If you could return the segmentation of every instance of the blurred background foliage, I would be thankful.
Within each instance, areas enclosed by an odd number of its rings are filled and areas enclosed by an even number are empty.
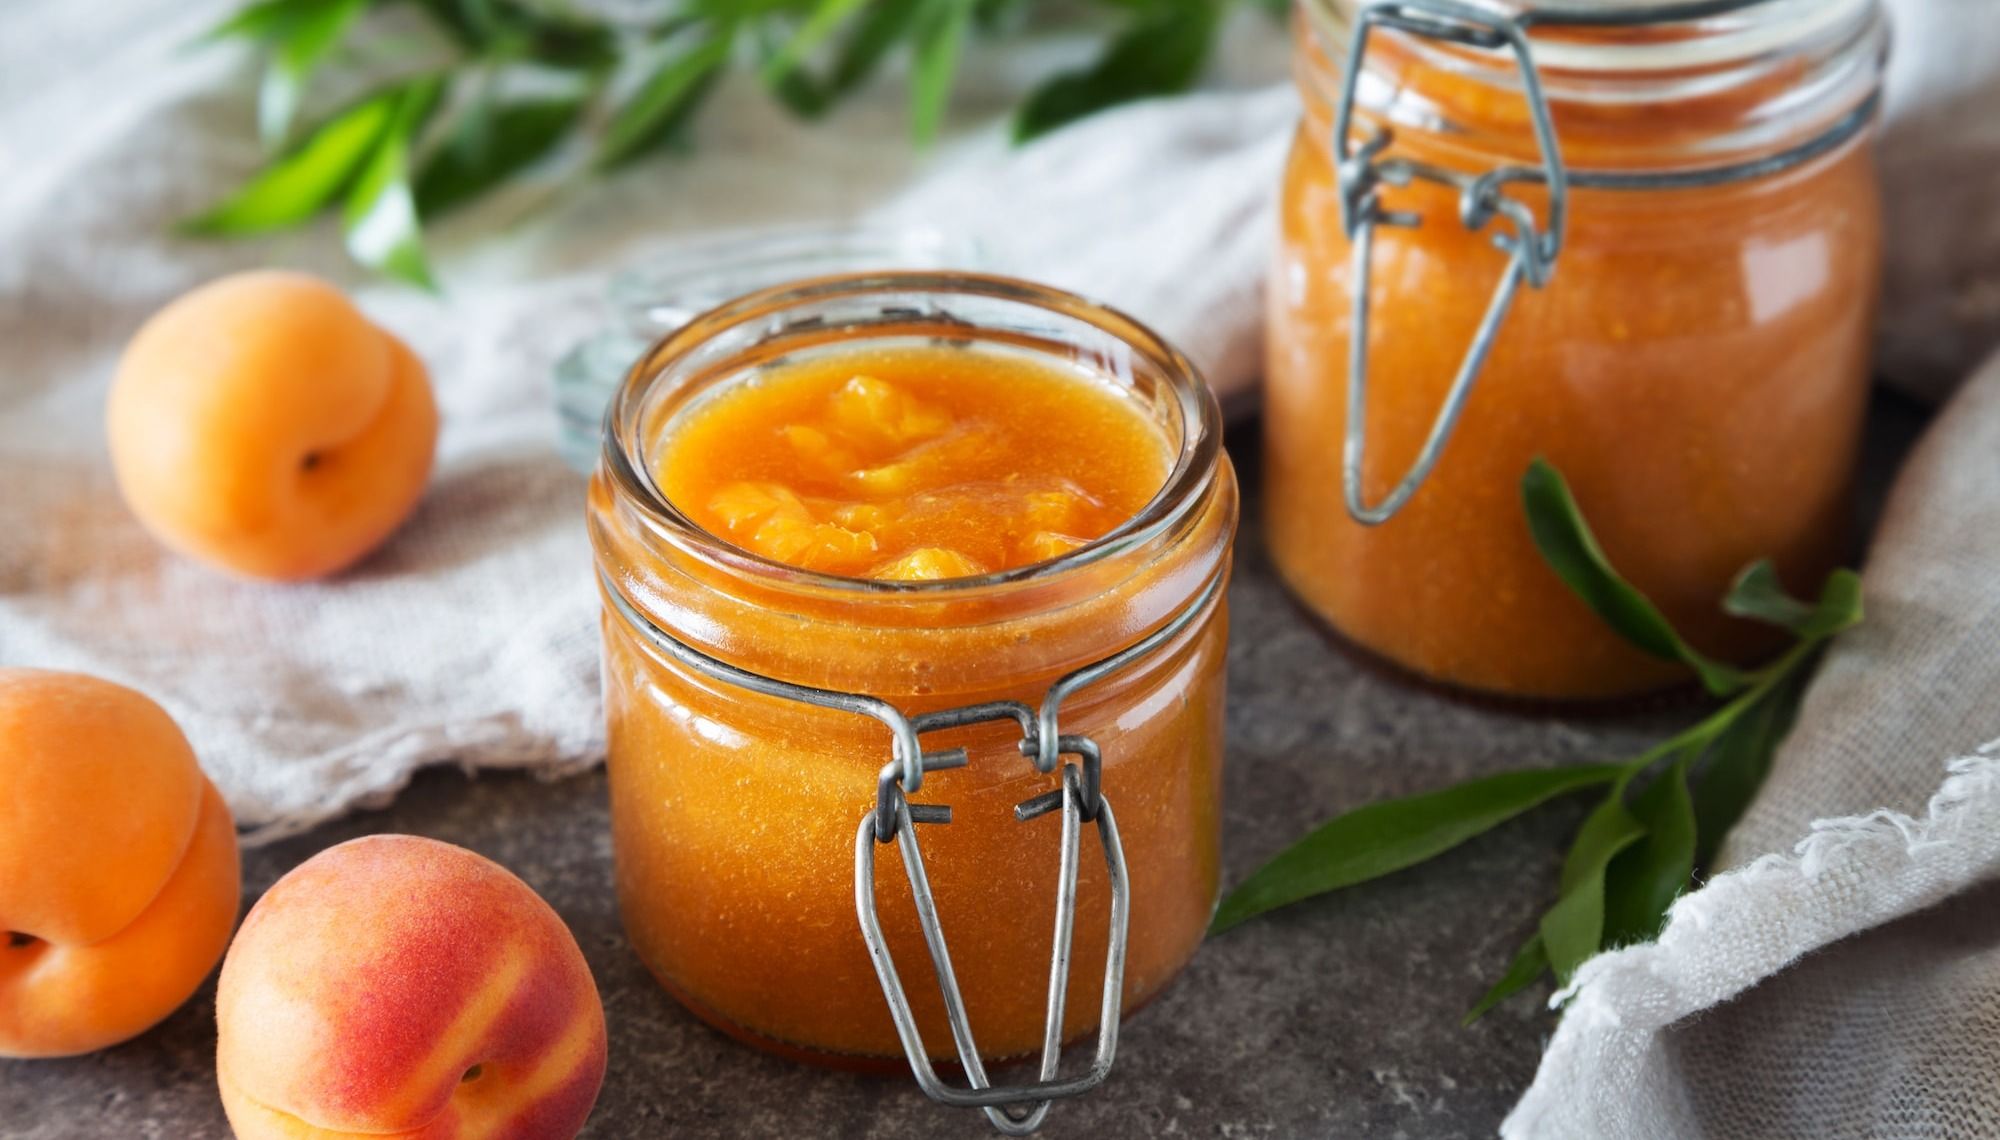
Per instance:
[[[1123,102],[1186,91],[1204,75],[1228,6],[1245,0],[626,0],[583,5],[551,0],[255,0],[205,38],[254,45],[263,68],[255,121],[269,160],[237,190],[183,227],[191,233],[223,237],[267,233],[337,210],[351,256],[376,271],[424,287],[433,285],[421,240],[424,222],[482,197],[567,145],[581,149],[583,171],[611,170],[663,149],[686,148],[689,130],[718,81],[735,70],[751,73],[774,100],[804,119],[821,117],[901,55],[913,144],[923,147],[938,136],[965,53],[1033,34],[1052,23],[1083,28],[1096,42],[1090,62],[1041,78],[1011,116],[1013,138],[1024,141]],[[304,112],[316,82],[334,86],[372,56],[397,55],[398,40],[410,38],[410,13],[443,50],[406,53],[413,61],[309,122]],[[1282,12],[1282,0],[1254,0]]]

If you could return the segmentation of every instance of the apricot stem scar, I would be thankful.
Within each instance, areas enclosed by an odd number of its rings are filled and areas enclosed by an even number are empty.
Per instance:
[[[479,1079],[483,1072],[483,1064],[475,1064],[466,1070],[461,1079],[463,1083],[471,1082]]]
[[[23,932],[9,931],[7,935],[7,944],[9,949],[25,947],[33,944],[39,940],[34,936]]]

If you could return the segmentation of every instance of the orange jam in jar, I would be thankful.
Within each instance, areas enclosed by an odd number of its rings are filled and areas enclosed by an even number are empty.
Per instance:
[[[885,1060],[906,1054],[863,930],[858,892],[873,909],[927,1055],[951,1056],[954,1037],[898,845],[903,827],[920,829],[924,873],[980,1055],[1009,1057],[1043,1047],[1063,826],[1031,808],[1065,779],[1036,765],[1042,728],[1029,713],[937,728],[942,713],[1006,702],[1039,711],[1052,686],[1137,645],[1147,650],[1062,697],[1049,753],[1095,748],[1129,879],[1122,999],[1127,1008],[1157,993],[1195,951],[1217,899],[1227,578],[1237,505],[1213,399],[1184,358],[1132,321],[1067,295],[1001,277],[893,274],[819,280],[752,295],[714,310],[663,341],[633,370],[613,407],[588,512],[601,584],[613,835],[621,913],[635,949],[662,983],[700,1017],[749,1042],[806,1058]],[[1076,861],[1072,963],[1060,1037],[1096,1029],[1111,937],[1111,869],[1088,826]],[[964,749],[963,766],[926,767],[913,787],[894,723],[907,717],[929,757]],[[857,870],[857,825],[862,849],[878,848],[871,893]]]
[[[1874,0],[1755,0],[1703,5],[1579,5],[1301,0],[1297,73],[1306,106],[1282,188],[1280,245],[1270,285],[1266,434],[1268,533],[1276,563],[1295,594],[1350,642],[1422,676],[1454,686],[1531,698],[1603,698],[1660,688],[1685,674],[1620,642],[1542,564],[1522,512],[1519,481],[1537,456],[1565,474],[1608,556],[1701,649],[1744,662],[1773,649],[1764,632],[1719,612],[1732,577],[1753,561],[1771,557],[1792,589],[1811,594],[1847,550],[1850,480],[1865,410],[1881,255],[1878,185],[1869,139],[1887,34]],[[1350,82],[1355,103],[1341,147],[1340,106]],[[1357,68],[1350,57],[1363,18],[1369,27]],[[1536,108],[1546,107],[1550,139],[1538,137]]]
[[[1158,429],[1131,401],[1108,387],[1026,357],[907,346],[836,353],[768,371],[753,384],[737,385],[694,410],[657,447],[656,467],[664,494],[704,529],[779,563],[847,577],[913,581],[973,577],[1053,559],[1072,552],[1134,516],[1163,487],[1168,456]],[[1048,439],[1090,440],[1088,447],[1045,448]]]

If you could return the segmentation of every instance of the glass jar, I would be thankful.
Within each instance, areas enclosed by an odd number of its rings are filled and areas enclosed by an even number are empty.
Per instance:
[[[1196,950],[1217,901],[1227,580],[1238,502],[1214,400],[1185,358],[1132,320],[1063,293],[994,276],[903,273],[821,279],[753,294],[698,317],[642,358],[615,399],[589,502],[590,528],[604,595],[604,669],[616,878],[625,925],[636,950],[666,988],[707,1022],[778,1053],[847,1062],[907,1057],[923,1078],[931,1056],[959,1055],[980,1085],[979,1059],[1014,1056],[1092,1031],[1101,1016],[1155,995]],[[1172,466],[1163,490],[1132,520],[1060,559],[977,578],[910,583],[830,577],[765,560],[698,528],[657,490],[648,458],[685,410],[730,385],[755,382],[760,370],[826,353],[901,346],[1020,354],[1109,381],[1155,424]],[[873,851],[892,842],[923,871],[972,1032],[959,1035],[904,865]],[[1055,1035],[1046,1035],[1055,903],[1073,881],[1074,971]],[[1114,905],[1129,899],[1120,985],[1106,995],[1107,956],[1118,944]],[[1048,447],[1091,447],[1091,440],[1049,439]],[[1051,812],[1068,785],[1074,807]],[[910,1023],[891,1017],[901,993]]]
[[[555,365],[553,385],[558,419],[558,444],[567,463],[584,474],[593,471],[601,451],[604,414],[630,366],[658,338],[676,330],[698,314],[735,297],[799,279],[836,274],[898,270],[977,270],[984,267],[983,252],[970,237],[927,228],[855,222],[710,231],[666,244],[640,262],[613,275],[607,289],[608,324],[570,349]]]
[[[1871,137],[1888,35],[1875,0],[1715,0],[1695,4],[1300,0],[1296,68],[1306,107],[1283,182],[1280,243],[1271,283],[1266,424],[1268,531],[1276,563],[1295,594],[1350,642],[1434,681],[1533,698],[1601,698],[1655,689],[1684,675],[1618,640],[1546,569],[1531,540],[1517,488],[1538,455],[1563,471],[1608,556],[1701,649],[1743,662],[1771,650],[1768,634],[1719,612],[1732,576],[1768,557],[1795,591],[1811,594],[1847,550],[1850,482],[1864,416],[1882,240]]]

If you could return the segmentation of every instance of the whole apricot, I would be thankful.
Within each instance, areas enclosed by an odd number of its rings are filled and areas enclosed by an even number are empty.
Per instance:
[[[410,836],[388,835],[353,840],[321,852],[286,875],[253,907],[225,960],[218,992],[218,1077],[223,1103],[238,1140],[392,1136],[427,1139],[477,1136],[494,1140],[564,1140],[579,1133],[596,1100],[606,1066],[605,1020],[593,977],[566,925],[534,891],[502,867],[458,846]]]
[[[177,725],[156,703],[129,688],[80,674],[0,668],[0,933],[0,1057],[47,1057],[89,1052],[137,1036],[183,1004],[223,954],[236,917],[240,890],[239,856],[233,821]]]
[[[424,365],[398,339],[370,322],[338,289],[310,275],[261,270],[223,278],[182,295],[148,320],[128,345],[111,388],[107,412],[110,452],[119,487],[132,512],[163,544],[203,562],[246,577],[292,580],[324,576],[351,565],[381,544],[414,510],[432,466],[439,419]]]

